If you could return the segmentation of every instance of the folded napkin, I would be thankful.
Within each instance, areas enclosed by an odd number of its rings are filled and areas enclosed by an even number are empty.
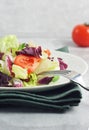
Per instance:
[[[62,85],[58,87],[53,87],[53,89],[46,90],[38,92],[34,91],[36,92],[25,91],[19,90],[0,90],[0,107],[4,107],[8,106],[13,107],[19,107],[23,108],[25,107],[30,109],[28,110],[30,110],[34,109],[35,111],[58,112],[63,112],[67,110],[73,106],[78,106],[81,100],[82,96],[79,86],[80,85],[78,85],[74,83],[70,82],[70,83],[63,85]],[[65,46],[65,48],[61,49],[64,50],[66,49],[68,51]]]
[[[5,106],[3,105],[12,106],[10,105],[14,106],[29,107],[29,109],[35,108],[37,110],[39,109],[40,110],[42,109],[47,111],[48,110],[52,111],[61,112],[66,110],[72,107],[72,106],[76,106],[78,105],[80,101],[82,96],[81,97],[81,93],[78,85],[72,83],[68,83],[68,84],[60,86],[56,88],[49,90],[42,91],[38,92],[30,92],[18,90],[1,90],[0,93],[0,106]]]

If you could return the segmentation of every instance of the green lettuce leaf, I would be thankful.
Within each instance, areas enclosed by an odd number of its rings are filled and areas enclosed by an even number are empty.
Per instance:
[[[6,36],[0,39],[0,52],[5,52],[6,53],[8,51],[12,51],[13,55],[17,49],[18,50],[19,45],[18,42],[17,37],[14,35],[9,35],[7,36]]]
[[[26,87],[32,86],[30,87],[38,85],[37,84],[37,75],[35,73],[31,73],[29,76],[30,79],[29,82],[25,82],[25,80],[23,83],[25,88]]]
[[[25,69],[17,65],[12,65],[12,71],[15,75],[15,78],[23,79],[27,79],[28,78],[28,74],[27,69]]]
[[[57,67],[58,67],[58,63],[56,61],[52,61],[48,59],[43,59],[40,64],[35,71],[36,74],[40,73],[44,71],[48,71],[53,70]]]
[[[52,82],[55,82],[59,80],[60,76],[58,75],[59,76],[54,76],[52,80]]]

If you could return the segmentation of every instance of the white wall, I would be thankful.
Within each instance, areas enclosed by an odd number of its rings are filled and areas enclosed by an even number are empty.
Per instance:
[[[70,37],[72,28],[77,24],[80,23],[89,22],[89,1],[87,0],[0,0],[0,36],[9,33],[7,34],[14,33],[18,35],[27,35],[31,38],[34,34],[35,37],[52,37],[56,38],[63,37]]]

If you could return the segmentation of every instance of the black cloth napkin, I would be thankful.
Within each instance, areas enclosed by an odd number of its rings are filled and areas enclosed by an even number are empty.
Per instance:
[[[41,111],[56,112],[63,112],[74,106],[78,106],[81,100],[82,96],[81,91],[79,85],[78,85],[74,83],[70,82],[70,83],[64,85],[52,87],[54,88],[52,89],[40,91],[37,92],[37,91],[32,92],[28,91],[16,90],[18,89],[10,90],[11,89],[5,90],[0,90],[0,107],[4,106],[5,107],[9,106],[10,107],[19,107],[23,108],[26,107],[30,110],[29,111],[33,109],[36,111],[40,111],[41,109]],[[67,51],[69,50],[65,48],[67,47],[61,49],[64,50],[66,49]]]
[[[33,109],[35,108],[36,110],[40,110],[42,109],[47,111],[48,110],[52,111],[61,112],[66,110],[72,107],[73,106],[78,106],[80,101],[82,97],[81,92],[79,86],[73,83],[68,83],[68,84],[57,87],[56,87],[53,89],[46,90],[38,92],[32,92],[17,90],[1,90],[0,93],[0,106],[6,106],[4,105],[10,106],[14,106],[12,107],[18,106],[25,107],[23,106],[28,107],[29,107],[29,110],[33,108]]]

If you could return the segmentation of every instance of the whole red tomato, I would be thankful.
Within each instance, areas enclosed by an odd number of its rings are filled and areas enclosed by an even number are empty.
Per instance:
[[[89,45],[89,25],[87,24],[79,24],[81,25],[76,25],[73,30],[72,33],[72,38],[75,43],[79,46],[84,47],[88,47]]]

